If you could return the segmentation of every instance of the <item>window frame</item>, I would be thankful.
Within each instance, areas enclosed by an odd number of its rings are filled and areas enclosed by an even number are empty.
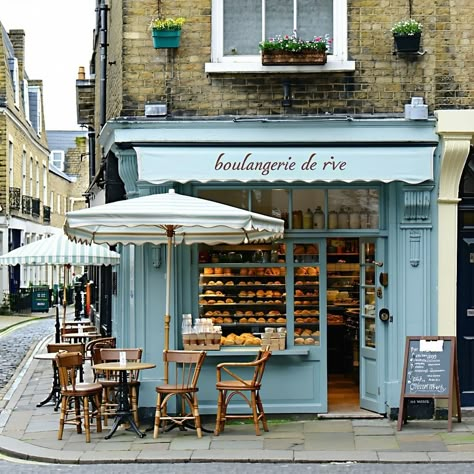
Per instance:
[[[332,54],[328,55],[327,63],[323,65],[289,66],[261,66],[261,54],[234,56],[225,56],[223,52],[224,44],[223,32],[224,18],[224,2],[220,0],[212,0],[211,47],[211,62],[205,64],[205,72],[227,72],[240,73],[251,72],[255,73],[290,72],[306,72],[351,71],[355,70],[355,62],[348,59],[347,33],[348,29],[347,18],[347,0],[333,0],[333,37]]]

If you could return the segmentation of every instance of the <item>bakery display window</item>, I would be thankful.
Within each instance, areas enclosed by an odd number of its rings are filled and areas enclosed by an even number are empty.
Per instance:
[[[267,328],[286,333],[287,319],[286,290],[286,249],[284,243],[275,243],[260,245],[223,245],[210,247],[202,245],[199,249],[199,318],[210,318],[213,324],[221,327],[222,335],[221,346],[244,346],[261,345],[261,339]]]
[[[379,190],[371,188],[363,189],[341,188],[328,190],[328,229],[379,229]]]
[[[294,323],[294,344],[312,346],[320,344],[320,327],[319,323],[320,309],[320,294],[319,290],[320,274],[319,259],[320,251],[318,243],[293,244],[294,268],[294,293],[293,297],[294,301],[294,309],[293,313]]]

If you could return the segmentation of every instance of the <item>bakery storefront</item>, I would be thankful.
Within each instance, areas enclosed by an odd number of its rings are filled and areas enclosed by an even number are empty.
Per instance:
[[[105,150],[113,150],[128,198],[175,189],[180,192],[285,219],[285,234],[282,240],[261,244],[176,246],[174,253],[171,347],[183,348],[182,314],[192,314],[193,322],[221,327],[220,350],[209,350],[199,384],[201,413],[216,413],[215,366],[226,359],[249,360],[263,339],[272,344],[273,354],[266,370],[262,395],[267,413],[356,413],[364,410],[386,414],[398,406],[404,339],[409,334],[435,334],[437,322],[435,307],[436,241],[434,227],[436,204],[437,137],[432,120],[414,121],[395,119],[365,120],[312,120],[290,121],[171,121],[134,123],[118,120],[107,124],[101,138]],[[114,332],[121,345],[142,345],[148,360],[161,360],[163,335],[165,250],[146,245],[121,247],[122,261],[117,276],[117,290],[113,298]],[[140,406],[154,407],[154,386],[163,375],[159,367],[142,381]]]

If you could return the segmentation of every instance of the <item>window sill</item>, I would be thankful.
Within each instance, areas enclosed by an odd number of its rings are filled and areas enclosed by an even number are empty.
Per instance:
[[[232,348],[228,347],[223,348],[221,345],[221,350],[215,351],[207,351],[207,356],[227,356],[237,356],[248,355],[252,356],[256,355],[259,349],[258,347],[236,347]],[[286,356],[301,355],[308,355],[310,350],[306,347],[307,348],[289,348],[282,351],[272,351],[272,355],[282,355]]]
[[[256,62],[243,62],[205,63],[205,73],[212,73],[283,73],[316,73],[339,72],[348,72],[355,71],[355,61],[329,61],[325,65],[291,66],[264,66],[260,63]]]

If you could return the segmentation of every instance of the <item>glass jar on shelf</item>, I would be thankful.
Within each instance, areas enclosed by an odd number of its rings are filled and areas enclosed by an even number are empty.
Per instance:
[[[321,208],[321,206],[317,206],[313,214],[313,228],[316,229],[324,229],[325,227],[325,217],[324,213]]]

